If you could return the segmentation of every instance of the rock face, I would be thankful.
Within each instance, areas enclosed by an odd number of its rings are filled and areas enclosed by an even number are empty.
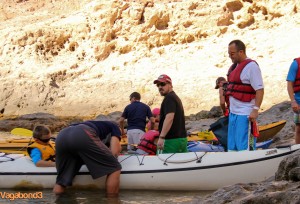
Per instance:
[[[204,204],[214,204],[237,203],[248,203],[246,204],[255,203],[273,204],[292,203],[294,204],[299,203],[300,197],[300,192],[299,188],[300,182],[293,182],[293,183],[286,181],[267,181],[259,183],[243,184],[238,184],[222,188],[210,195],[201,200],[199,203]]]
[[[289,66],[294,58],[299,57],[300,27],[300,0],[274,0],[270,1],[260,0],[183,0],[170,1],[164,0],[123,0],[0,0],[0,117],[18,116],[8,120],[0,119],[0,131],[9,131],[16,126],[31,129],[38,123],[46,124],[55,132],[73,122],[79,122],[86,118],[101,120],[118,120],[123,109],[129,103],[128,96],[135,91],[141,92],[143,102],[154,108],[160,105],[162,98],[153,82],[160,74],[167,74],[172,78],[175,91],[182,100],[187,118],[186,126],[188,131],[207,130],[220,114],[218,95],[214,88],[216,77],[225,76],[231,63],[227,53],[227,47],[230,40],[241,39],[247,45],[247,56],[257,61],[261,68],[265,87],[265,94],[259,123],[263,124],[284,119],[288,121],[285,127],[275,138],[273,146],[294,143],[294,127],[285,80]],[[299,203],[300,170],[299,151],[282,162],[275,178],[261,183],[253,184],[239,184],[223,188],[203,199],[199,203]]]
[[[141,92],[142,100],[153,108],[159,106],[162,99],[152,81],[164,72],[172,77],[175,92],[181,97],[187,115],[209,110],[218,104],[218,98],[214,87],[215,79],[220,75],[224,76],[231,63],[227,54],[227,45],[232,40],[238,38],[244,41],[247,47],[248,56],[256,60],[261,68],[265,85],[265,96],[262,108],[265,110],[288,99],[285,78],[292,59],[299,56],[300,28],[300,2],[296,0],[284,1],[280,0],[266,1],[262,0],[252,1],[248,0],[204,1],[186,0],[169,1],[163,0],[144,1],[78,0],[25,0],[2,0],[0,12],[0,81],[0,112],[4,115],[22,115],[37,112],[44,112],[58,116],[85,116],[90,117],[122,110],[128,102],[128,96],[134,91]]]
[[[279,181],[284,180],[296,181],[300,181],[300,151],[297,151],[290,156],[283,160],[280,164],[278,171],[277,171],[275,176],[275,180]]]

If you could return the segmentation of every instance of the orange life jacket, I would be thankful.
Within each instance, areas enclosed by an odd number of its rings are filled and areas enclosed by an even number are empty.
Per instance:
[[[157,146],[156,145],[154,142],[155,139],[159,137],[159,132],[155,130],[149,130],[143,135],[140,142],[137,147],[137,148],[142,150],[146,152],[150,155],[156,155]]]
[[[252,87],[251,84],[246,84],[241,82],[240,76],[242,71],[249,62],[256,61],[249,59],[247,59],[238,64],[233,64],[229,69],[228,74],[227,72],[228,82],[226,93],[227,96],[232,96],[237,99],[244,102],[249,102],[253,99],[255,98],[256,92]]]
[[[43,145],[36,142],[34,142],[30,143],[28,147],[27,146],[27,151],[30,156],[30,154],[32,149],[37,148],[39,149],[42,155],[42,160],[47,161],[55,161],[55,143],[51,141],[48,141],[50,142],[46,145]]]
[[[297,59],[293,59],[297,61],[298,67],[296,78],[294,84],[293,82],[293,87],[294,93],[299,92],[300,90],[300,58],[295,58]]]

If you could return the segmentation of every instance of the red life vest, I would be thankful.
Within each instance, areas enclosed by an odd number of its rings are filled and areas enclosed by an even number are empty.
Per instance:
[[[247,64],[253,61],[255,62],[256,61],[249,59],[247,59],[238,64],[239,65],[234,64],[230,67],[227,75],[228,77],[228,84],[226,92],[227,97],[228,96],[232,96],[237,99],[244,102],[249,102],[253,99],[255,98],[256,92],[252,87],[251,84],[246,84],[241,82],[240,76],[242,71]]]
[[[159,132],[155,130],[149,130],[143,135],[140,142],[137,147],[137,148],[142,150],[148,153],[150,154],[148,155],[156,155],[156,153],[157,147],[155,143],[154,145],[154,140],[159,137]]]
[[[297,59],[293,59],[297,61],[298,67],[296,78],[294,84],[293,82],[293,87],[294,93],[299,92],[300,90],[300,58],[295,58]]]

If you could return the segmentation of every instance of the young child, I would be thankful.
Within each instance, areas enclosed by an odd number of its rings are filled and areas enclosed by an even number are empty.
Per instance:
[[[150,120],[147,125],[148,130],[142,137],[140,142],[137,147],[136,153],[140,154],[149,155],[155,155],[157,150],[157,146],[156,145],[159,134],[158,129],[159,122],[160,116],[160,110],[159,108],[155,108],[152,110],[152,114],[155,119],[155,121],[154,130],[150,130],[151,125]]]
[[[51,136],[51,132],[49,128],[43,125],[38,125],[34,128],[33,132],[33,136],[34,142],[29,143],[28,148],[27,146],[27,151],[33,162],[37,167],[55,167],[55,143],[51,141],[50,140]]]
[[[158,130],[160,115],[160,108],[155,108],[152,110],[152,114],[155,119],[154,128],[154,130]],[[150,120],[147,124],[147,130],[150,130],[151,128],[151,122]]]

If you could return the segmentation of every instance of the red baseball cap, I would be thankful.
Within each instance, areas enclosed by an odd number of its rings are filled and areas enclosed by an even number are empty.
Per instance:
[[[157,79],[152,83],[157,84],[158,82],[162,82],[167,83],[167,82],[172,84],[172,80],[171,79],[168,75],[164,74],[161,75],[157,78],[159,79]]]

